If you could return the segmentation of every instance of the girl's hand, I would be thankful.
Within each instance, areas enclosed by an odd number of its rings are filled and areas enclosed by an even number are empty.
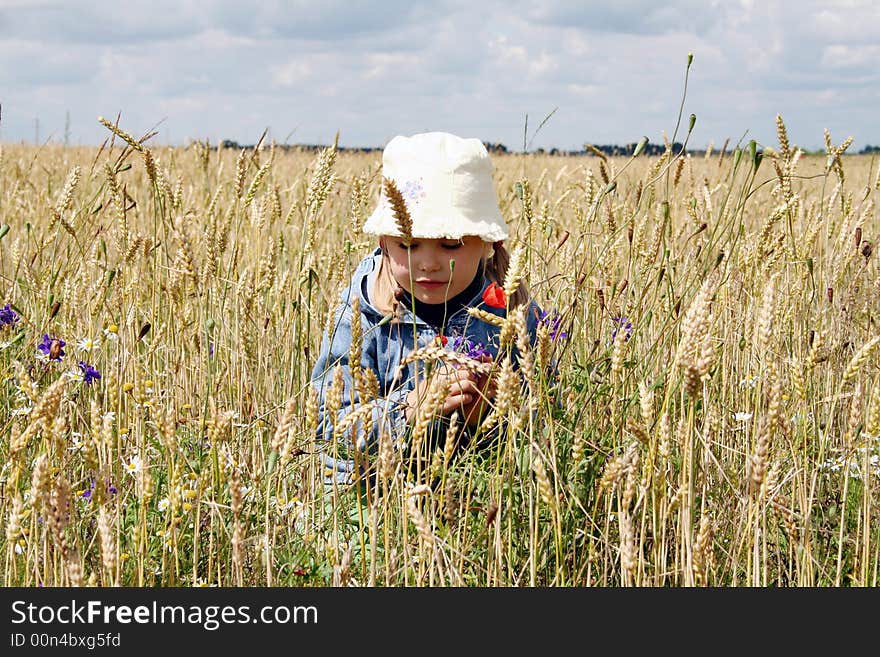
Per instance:
[[[447,417],[457,410],[467,427],[474,428],[480,422],[495,395],[495,379],[487,374],[480,374],[464,368],[453,370],[450,375],[451,383],[448,394],[441,411]],[[493,360],[491,356],[485,355],[480,357],[480,362],[489,363]]]
[[[471,428],[475,428],[482,419],[496,394],[496,384],[495,377],[490,374],[469,373],[477,392],[467,395],[468,400],[462,399],[460,411],[466,425]],[[480,362],[490,363],[494,360],[488,355],[480,356]]]
[[[487,375],[480,375],[465,368],[454,368],[449,366],[436,369],[432,375],[432,381],[439,377],[444,377],[449,385],[447,395],[439,411],[442,416],[449,416],[457,410],[468,426],[475,426],[482,417],[490,399],[495,396],[494,383]],[[407,396],[406,420],[413,421],[416,407],[426,396],[428,385],[427,381],[420,381]],[[492,362],[491,356],[483,356],[480,362]]]

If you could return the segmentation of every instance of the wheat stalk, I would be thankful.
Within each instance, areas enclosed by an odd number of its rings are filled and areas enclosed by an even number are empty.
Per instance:
[[[389,178],[384,178],[383,187],[386,197],[390,206],[401,236],[401,241],[408,246],[412,240],[412,219],[403,197],[394,180]]]
[[[844,383],[848,383],[852,381],[859,372],[869,360],[874,350],[880,341],[880,334],[872,338],[859,349],[854,355],[846,367],[842,378]]]

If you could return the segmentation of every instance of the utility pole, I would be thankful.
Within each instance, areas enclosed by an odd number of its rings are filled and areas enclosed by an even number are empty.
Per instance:
[[[69,109],[66,113],[65,125],[64,140],[64,145],[65,147],[69,146],[70,136],[70,114]]]

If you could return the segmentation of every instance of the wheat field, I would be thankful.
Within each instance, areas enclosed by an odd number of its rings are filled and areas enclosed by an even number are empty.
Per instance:
[[[379,465],[374,485],[325,487],[315,439],[317,408],[308,380],[324,326],[357,262],[375,246],[359,230],[379,194],[381,153],[284,149],[268,142],[246,151],[196,142],[187,147],[158,147],[105,120],[108,140],[102,148],[3,144],[0,159],[0,386],[0,545],[3,586],[826,586],[877,586],[880,563],[880,281],[876,254],[879,163],[826,136],[826,154],[806,155],[789,140],[782,117],[777,117],[778,144],[688,155],[668,148],[663,156],[493,154],[499,197],[525,281],[537,302],[550,313],[534,350],[523,344],[522,382],[503,378],[491,420],[506,426],[504,441],[454,456],[443,445],[423,455],[424,468],[407,469],[393,447],[368,456]],[[517,313],[511,313],[509,340],[518,341]]]

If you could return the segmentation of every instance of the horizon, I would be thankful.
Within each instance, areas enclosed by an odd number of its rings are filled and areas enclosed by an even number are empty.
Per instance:
[[[599,156],[588,147],[591,146],[609,156],[629,157],[639,142],[632,142],[625,144],[599,144],[587,141],[580,149],[563,149],[556,147],[536,147],[526,151],[517,150],[499,142],[490,142],[483,140],[482,142],[492,154],[540,154],[566,156]],[[209,141],[192,139],[179,144],[152,144],[148,139],[142,142],[146,147],[175,148],[187,149],[196,144],[206,144],[212,151],[220,147],[249,150],[266,147],[272,141],[258,140],[252,143],[241,143],[227,139],[222,139],[213,144]],[[748,141],[738,145],[727,140],[719,146],[711,142],[704,148],[683,148],[684,144],[679,141],[671,142],[673,153],[683,150],[688,155],[718,154],[723,150],[725,154],[732,154],[738,146],[742,151],[749,147]],[[76,148],[98,148],[104,146],[115,136],[109,132],[104,142],[92,144],[73,144],[61,142],[50,137],[38,144],[23,139],[15,142],[0,140],[0,146],[28,146],[39,148],[47,145]],[[275,146],[282,149],[318,150],[329,147],[333,143],[276,142]],[[641,152],[644,156],[658,156],[665,148],[665,143],[647,140]],[[384,146],[364,146],[360,145],[348,146],[338,145],[339,152],[381,152]],[[880,153],[880,145],[866,144],[859,151],[849,147],[842,155],[860,155]],[[806,149],[792,142],[791,147],[800,149],[804,156],[826,155],[826,149]],[[765,146],[757,144],[758,150],[775,149],[773,145]],[[117,136],[116,142],[123,141]],[[136,137],[139,141],[143,137]]]

